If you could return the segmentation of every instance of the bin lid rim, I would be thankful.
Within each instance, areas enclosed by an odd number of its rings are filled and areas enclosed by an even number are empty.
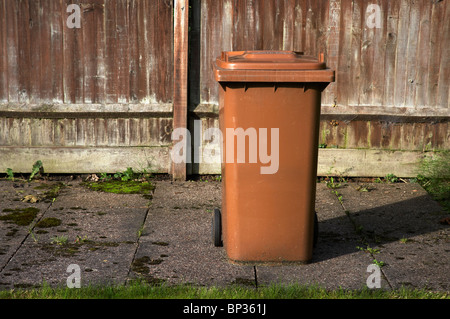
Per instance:
[[[290,51],[256,51],[224,51],[221,56],[217,58],[216,62],[217,66],[223,69],[234,70],[315,70],[319,70],[326,69],[326,65],[323,60],[323,55],[320,56],[319,59],[312,56],[305,56],[302,52]]]

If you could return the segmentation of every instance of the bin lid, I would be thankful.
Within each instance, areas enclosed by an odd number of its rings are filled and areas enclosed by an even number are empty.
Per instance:
[[[326,68],[326,64],[311,56],[304,56],[302,52],[288,51],[235,51],[233,52],[223,52],[221,57],[217,59],[217,64],[220,68],[238,70],[252,70],[256,69],[265,70],[317,70]]]
[[[318,58],[307,56],[300,52],[290,51],[224,51],[221,56],[216,59],[215,68],[215,77],[218,82],[334,82],[335,78],[335,72],[327,68],[323,58],[323,54]]]

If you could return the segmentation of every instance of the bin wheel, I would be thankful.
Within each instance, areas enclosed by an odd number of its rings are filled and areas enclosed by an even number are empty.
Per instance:
[[[222,237],[222,225],[221,212],[217,207],[214,211],[212,221],[212,236],[213,242],[215,247],[221,247],[223,246]]]
[[[316,247],[318,239],[319,232],[318,225],[318,219],[317,214],[315,211],[314,218],[314,224],[313,241],[313,247]]]

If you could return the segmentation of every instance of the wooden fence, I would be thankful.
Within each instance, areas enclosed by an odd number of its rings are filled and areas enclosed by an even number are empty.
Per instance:
[[[323,98],[320,144],[328,147],[320,150],[319,174],[337,173],[352,176],[381,176],[392,173],[402,176],[414,176],[416,164],[425,152],[449,148],[450,10],[449,1],[408,0],[143,0],[1,0],[0,5],[0,173],[9,167],[18,172],[28,172],[36,160],[41,159],[47,172],[62,173],[112,172],[131,166],[137,169],[148,168],[183,179],[188,174],[220,173],[220,164],[172,165],[170,161],[171,133],[174,128],[187,127],[193,130],[195,120],[200,120],[204,129],[218,126],[218,88],[213,77],[212,62],[223,50],[294,50],[317,56],[324,52],[327,65],[336,71],[336,81],[325,90]],[[81,10],[81,28],[68,28],[67,21],[71,14],[66,8],[75,3]]]

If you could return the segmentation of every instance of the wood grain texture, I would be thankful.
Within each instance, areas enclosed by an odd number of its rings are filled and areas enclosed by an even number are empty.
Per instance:
[[[173,126],[174,130],[179,129],[187,129],[188,111],[188,30],[189,8],[189,0],[175,0],[174,11],[174,94],[173,99],[174,103],[173,122]],[[186,180],[187,174],[186,165],[187,161],[187,154],[182,154],[186,159],[186,161],[180,163],[172,162],[172,175],[174,180]],[[187,140],[178,140],[177,139],[173,140],[174,144],[182,142],[186,144],[185,151],[187,148]]]
[[[172,102],[173,84],[173,56],[172,52],[173,32],[173,5],[171,0],[144,1],[140,0],[91,0],[84,2],[77,0],[3,0],[0,5],[0,102],[6,103],[11,102],[41,104],[59,103],[64,104],[75,104],[136,103],[151,104]],[[81,28],[68,28],[66,21],[70,14],[67,10],[68,4],[78,4],[81,9]]]

